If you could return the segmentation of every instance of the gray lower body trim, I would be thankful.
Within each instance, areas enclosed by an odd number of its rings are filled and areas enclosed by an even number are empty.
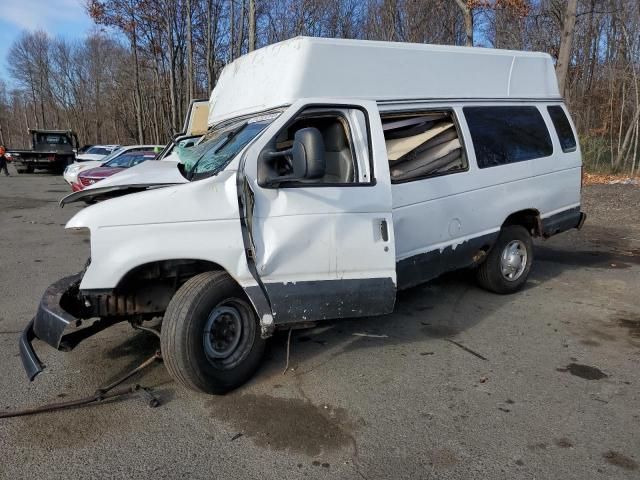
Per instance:
[[[391,278],[372,278],[368,279],[351,279],[316,281],[307,281],[291,283],[264,283],[274,314],[274,321],[276,325],[331,319],[380,315],[391,313],[395,304],[396,290],[395,284]]]
[[[541,220],[543,232],[543,236],[546,238],[565,231],[575,228],[579,229],[582,227],[587,215],[580,211],[580,207],[576,207],[555,214]]]
[[[398,288],[400,290],[409,288],[431,280],[447,272],[471,266],[481,261],[490,247],[494,244],[499,234],[499,231],[484,235],[470,239],[455,247],[447,246],[442,251],[438,249],[409,257],[398,262],[397,266]]]

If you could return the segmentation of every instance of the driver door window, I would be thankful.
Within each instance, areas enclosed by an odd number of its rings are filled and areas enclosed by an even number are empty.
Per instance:
[[[279,187],[322,186],[336,186],[350,184],[370,183],[370,163],[368,147],[366,141],[358,142],[353,127],[354,123],[366,133],[366,123],[364,113],[356,109],[334,110],[322,110],[314,108],[308,108],[299,113],[293,120],[278,133],[269,147],[271,154],[263,156],[259,166],[259,178],[289,177],[293,173],[292,150],[296,133],[303,129],[315,129],[320,132],[325,166],[324,174],[316,178],[307,178],[283,182]],[[273,155],[273,151],[280,154]]]

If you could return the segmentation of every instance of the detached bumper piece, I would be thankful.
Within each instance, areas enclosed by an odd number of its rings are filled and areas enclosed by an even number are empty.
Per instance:
[[[82,340],[114,324],[117,320],[97,320],[89,326],[80,329],[82,321],[79,317],[83,310],[83,306],[78,304],[78,288],[82,275],[78,274],[61,279],[49,286],[42,297],[36,315],[29,323],[20,337],[19,346],[21,359],[29,380],[33,380],[45,367],[40,360],[33,347],[32,342],[35,338],[42,340],[58,350],[68,351],[72,349]]]

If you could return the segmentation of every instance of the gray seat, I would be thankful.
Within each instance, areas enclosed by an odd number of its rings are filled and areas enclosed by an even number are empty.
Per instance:
[[[325,145],[326,167],[326,173],[322,180],[323,183],[343,183],[352,182],[354,177],[354,163],[350,146],[345,133],[345,129],[339,121],[335,121],[322,131]]]

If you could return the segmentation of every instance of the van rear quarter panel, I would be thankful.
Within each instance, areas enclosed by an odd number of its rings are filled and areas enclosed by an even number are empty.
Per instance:
[[[467,171],[392,185],[393,216],[396,242],[396,257],[398,261],[428,252],[455,249],[475,238],[485,236],[489,238],[500,230],[501,225],[510,214],[525,209],[535,209],[544,218],[567,209],[574,208],[580,204],[581,160],[579,148],[574,152],[563,154],[554,128],[546,111],[546,104],[535,103],[541,112],[549,130],[553,145],[553,154],[547,157],[482,169],[478,168],[469,131],[464,118],[461,104],[454,107],[465,146],[469,167]],[[425,109],[452,108],[450,104],[422,106]],[[499,105],[531,105],[531,103],[504,103]]]

